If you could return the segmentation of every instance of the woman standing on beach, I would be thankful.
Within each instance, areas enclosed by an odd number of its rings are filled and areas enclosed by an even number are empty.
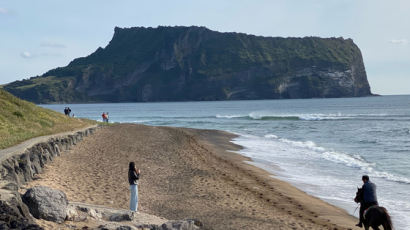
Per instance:
[[[130,162],[129,165],[128,178],[130,185],[131,194],[130,203],[130,209],[133,211],[137,211],[138,209],[138,182],[140,174],[140,170],[136,168],[135,164],[134,162]]]

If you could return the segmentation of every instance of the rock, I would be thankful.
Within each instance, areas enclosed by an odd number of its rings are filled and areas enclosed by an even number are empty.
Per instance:
[[[150,217],[150,215],[142,214],[137,214],[129,210],[121,209],[115,209],[103,206],[93,205],[75,202],[71,202],[68,206],[67,211],[67,220],[76,221],[82,221],[91,218],[97,220],[101,220],[105,221],[114,222],[133,221],[138,220],[138,217],[143,216]],[[153,216],[153,220],[158,222],[160,218]],[[162,223],[166,221],[160,222]]]
[[[37,186],[30,189],[23,195],[23,202],[27,205],[29,209],[31,214],[36,218],[44,219],[50,221],[61,223],[66,219],[67,213],[67,209],[68,201],[66,195],[62,191],[49,188],[45,186]]]
[[[0,189],[0,230],[7,229],[23,229],[27,230],[31,229],[36,230],[44,229],[40,227],[41,226],[36,225],[30,216],[29,210],[27,208],[21,200],[20,196],[17,192],[13,191],[4,190]]]
[[[196,220],[177,220],[175,221],[169,221],[161,225],[161,230],[194,230],[201,229],[202,225],[202,223]]]
[[[100,224],[97,229],[104,230],[173,230],[196,230],[201,229],[202,223],[196,220],[189,219],[185,220],[171,221],[155,216],[140,212],[134,212],[123,209],[116,209],[103,206],[87,204],[75,202],[71,202],[67,210],[67,220],[78,221],[84,221],[91,217],[94,221],[98,221]]]
[[[200,226],[196,225],[197,221],[193,220],[181,220],[177,221],[170,221],[160,226],[156,225],[121,225],[117,223],[108,223],[101,225],[96,229],[101,230],[197,230],[201,229]]]
[[[13,182],[4,181],[0,182],[0,189],[3,189],[13,191],[17,191],[19,188],[18,184],[17,184],[14,182]]]
[[[131,221],[132,219],[132,212],[128,212],[124,213],[115,213],[110,216],[109,219],[111,221],[119,222],[124,221]]]
[[[82,211],[77,210],[77,208],[73,206],[68,206],[66,214],[66,220],[70,221],[79,222],[87,220],[89,215],[88,214],[86,210]]]
[[[102,225],[98,226],[97,230],[140,230],[140,229],[133,226],[127,225],[120,225],[113,223],[109,223]],[[149,230],[152,228],[148,228]]]

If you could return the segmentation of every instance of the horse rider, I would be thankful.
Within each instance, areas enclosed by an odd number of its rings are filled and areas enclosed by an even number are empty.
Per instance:
[[[363,193],[363,203],[361,203],[360,212],[359,210],[360,216],[359,223],[355,225],[361,228],[363,223],[364,218],[363,215],[365,210],[374,205],[378,205],[377,197],[376,192],[376,185],[369,180],[369,176],[368,175],[364,175],[362,176],[363,186],[362,185]]]

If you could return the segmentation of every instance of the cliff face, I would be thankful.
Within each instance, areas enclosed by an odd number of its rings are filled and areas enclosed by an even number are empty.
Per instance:
[[[306,37],[302,38],[284,38],[262,37],[237,33],[223,33],[212,31],[203,27],[160,27],[156,28],[116,28],[113,38],[105,48],[99,48],[91,55],[73,60],[68,66],[51,70],[42,76],[8,84],[3,88],[22,98],[38,103],[65,102],[97,102],[215,100],[297,98],[330,97],[348,97],[367,96],[371,94],[360,50],[351,39]]]

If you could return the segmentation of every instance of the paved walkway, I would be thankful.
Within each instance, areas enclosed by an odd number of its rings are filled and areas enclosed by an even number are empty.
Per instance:
[[[28,149],[39,143],[43,142],[47,142],[49,139],[62,137],[74,134],[80,131],[84,131],[91,128],[97,127],[99,125],[93,125],[80,129],[79,129],[72,131],[61,133],[33,138],[25,141],[19,144],[5,149],[1,149],[0,152],[0,162],[4,161],[12,156],[18,155],[23,153]]]

